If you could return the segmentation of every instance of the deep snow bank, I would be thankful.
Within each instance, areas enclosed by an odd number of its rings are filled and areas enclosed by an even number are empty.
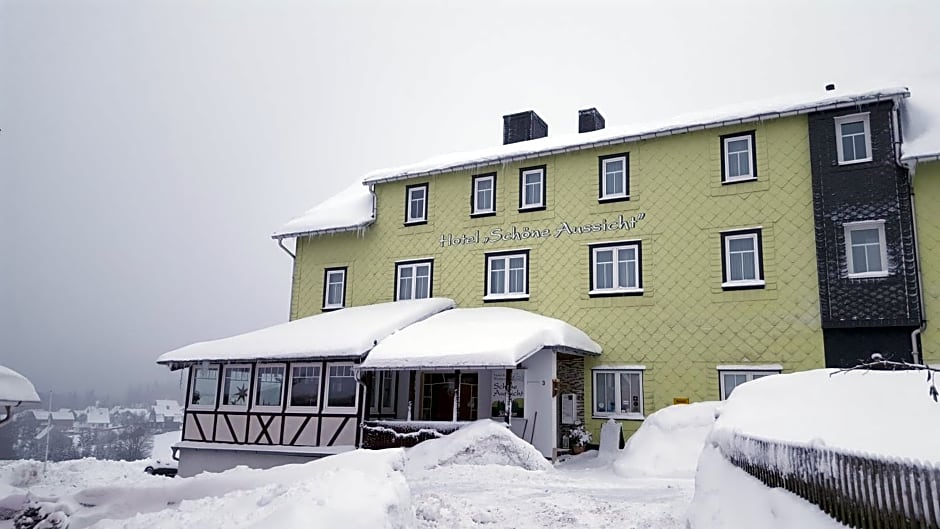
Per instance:
[[[715,402],[702,402],[685,405],[673,405],[658,411],[647,417],[637,432],[632,435],[613,466],[616,473],[625,477],[692,478],[695,474],[696,466],[708,435],[715,422],[715,414],[721,403]]]
[[[533,446],[517,437],[502,423],[485,419],[470,424],[442,438],[426,441],[408,449],[406,453],[406,467],[408,471],[422,470],[451,465],[504,465],[521,467],[528,470],[547,470],[553,467]]]

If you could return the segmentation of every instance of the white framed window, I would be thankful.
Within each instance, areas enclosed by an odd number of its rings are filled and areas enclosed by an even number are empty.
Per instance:
[[[520,199],[519,210],[543,209],[545,206],[546,190],[545,181],[545,166],[539,166],[520,169]]]
[[[761,232],[759,228],[743,230],[721,233],[723,258],[722,263],[723,276],[722,289],[760,288],[765,284],[763,277]]]
[[[234,410],[242,410],[247,409],[251,388],[251,365],[224,365],[222,373],[222,393],[219,409]]]
[[[335,309],[342,308],[345,303],[345,282],[347,269],[344,267],[339,268],[329,268],[324,271],[324,292],[323,309]]]
[[[503,252],[490,254],[486,254],[486,282],[484,300],[499,300],[528,299],[529,295],[528,284],[528,250],[523,251]]]
[[[720,392],[721,400],[725,400],[729,398],[732,392],[737,386],[756,379],[780,373],[781,369],[743,369],[739,368],[730,370],[719,370]]]
[[[273,411],[280,411],[282,407],[282,398],[284,386],[285,364],[260,364],[256,367],[255,374],[255,378],[254,399],[252,403],[252,410]]]
[[[188,406],[189,409],[201,409],[208,410],[215,409],[218,386],[219,366],[212,364],[193,366],[191,370],[190,396]]]
[[[756,171],[755,136],[754,131],[746,133],[722,136],[722,182],[730,183],[757,179]]]
[[[635,294],[643,293],[641,278],[641,244],[638,240],[633,242],[607,243],[590,246],[591,276],[590,295]]]
[[[863,278],[884,277],[888,276],[886,240],[883,220],[845,223],[844,227],[848,273],[849,278]]]
[[[395,409],[396,385],[397,385],[398,375],[396,371],[378,371],[373,374],[371,388],[370,411],[374,414],[381,414],[385,415],[394,413]]]
[[[423,261],[404,262],[396,264],[396,300],[424,299],[432,297],[432,284],[433,262],[429,260]]]
[[[406,187],[405,224],[417,224],[427,222],[428,194],[428,184],[417,184]]]
[[[472,176],[472,194],[471,215],[476,216],[492,214],[496,212],[496,173]]]
[[[593,369],[593,392],[592,413],[594,417],[605,418],[640,419],[644,418],[643,403],[643,369],[612,369]]]
[[[629,153],[623,153],[614,155],[599,157],[599,200],[604,201],[609,200],[628,199],[630,195],[629,186]]]
[[[354,376],[352,363],[334,363],[327,366],[327,377],[326,381],[324,411],[333,412],[353,412],[357,411],[358,393],[358,384]]]
[[[319,407],[319,402],[321,375],[321,365],[317,363],[293,363],[291,367],[290,385],[288,391],[288,410],[300,411],[316,411]]]
[[[869,113],[865,112],[835,118],[835,131],[839,165],[864,162],[872,161],[871,138],[869,120]]]

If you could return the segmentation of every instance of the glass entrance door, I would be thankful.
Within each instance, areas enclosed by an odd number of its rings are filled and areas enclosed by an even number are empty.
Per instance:
[[[456,388],[457,377],[455,373],[423,373],[422,378],[422,407],[421,419],[433,421],[449,421],[453,420],[454,395]],[[478,419],[478,375],[474,373],[463,373],[460,378],[460,397],[457,417],[457,421],[470,421]]]

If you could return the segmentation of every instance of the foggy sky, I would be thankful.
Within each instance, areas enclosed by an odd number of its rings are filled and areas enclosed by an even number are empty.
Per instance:
[[[821,91],[826,83],[862,88],[911,84],[921,74],[940,71],[940,41],[934,34],[940,3],[879,1],[739,3],[618,2],[562,4],[475,2],[457,10],[419,2],[76,1],[0,0],[0,362],[29,376],[40,391],[96,390],[121,394],[130,383],[176,378],[153,361],[159,354],[194,341],[217,338],[281,322],[288,317],[291,261],[268,236],[275,228],[373,169],[414,162],[433,155],[500,144],[502,115],[532,108],[549,124],[549,134],[576,132],[577,109],[597,106],[612,126],[791,92]]]

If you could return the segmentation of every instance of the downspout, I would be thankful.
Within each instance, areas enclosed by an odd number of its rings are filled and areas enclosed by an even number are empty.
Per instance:
[[[275,240],[277,240],[278,246],[292,258],[292,259],[296,259],[296,255],[289,250],[283,243],[283,238],[279,237]]]
[[[917,161],[905,162],[901,160],[901,135],[899,115],[900,111],[900,101],[896,98],[892,118],[896,138],[894,142],[895,160],[898,166],[907,169],[909,173],[910,203],[912,218],[912,234],[915,256],[915,263],[920,314],[920,325],[911,332],[911,348],[913,363],[918,364],[924,364],[918,338],[926,328],[926,316],[920,252],[915,203],[914,181],[916,173],[916,167]]]

